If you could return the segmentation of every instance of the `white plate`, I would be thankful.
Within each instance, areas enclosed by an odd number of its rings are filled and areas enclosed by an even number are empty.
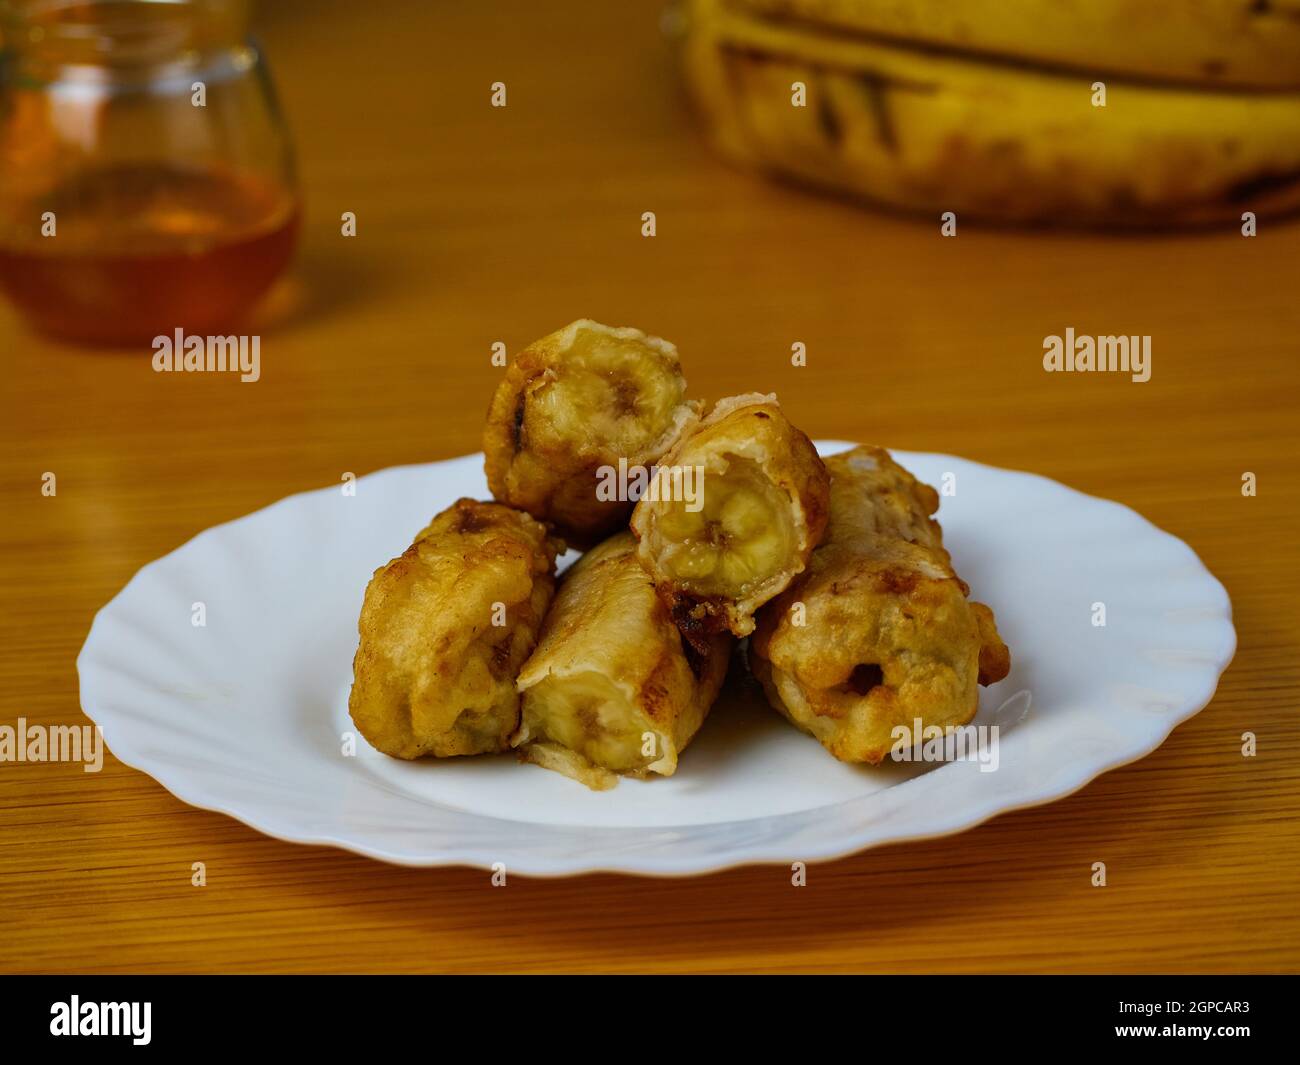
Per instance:
[[[1236,645],[1229,598],[1189,547],[1119,504],[1087,496],[1046,479],[942,455],[898,452],[897,459],[930,484],[956,479],[939,512],[957,571],[995,611],[1014,664],[1009,678],[982,692],[978,723],[1002,725],[996,772],[981,772],[975,761],[869,769],[840,764],[746,690],[719,703],[672,778],[623,782],[611,792],[595,793],[558,774],[504,756],[407,763],[381,756],[358,738],[355,756],[342,754],[358,611],[371,571],[401,552],[431,515],[461,495],[486,497],[480,455],[380,471],[358,480],[354,497],[336,487],[295,495],[241,519],[207,530],[171,554],[144,567],[97,616],[78,660],[82,706],[118,759],[147,773],[187,804],[220,811],[281,840],[337,846],[401,865],[494,864],[528,875],[562,875],[601,870],[668,875],[700,873],[745,863],[829,859],[882,843],[958,832],[1001,812],[1065,797],[1104,771],[1142,757],[1209,701]],[[1094,603],[1105,603],[1106,626],[1093,626]],[[192,624],[198,602],[205,604],[206,626]],[[823,441],[823,454],[849,446]]]

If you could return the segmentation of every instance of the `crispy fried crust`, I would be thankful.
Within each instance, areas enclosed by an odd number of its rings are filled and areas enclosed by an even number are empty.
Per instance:
[[[375,571],[363,599],[349,710],[357,727],[374,748],[397,758],[464,755],[506,750],[518,722],[517,672],[533,649],[554,589],[554,562],[563,544],[549,537],[545,526],[526,515],[500,504],[461,499],[435,517],[402,555]]]
[[[651,773],[673,775],[679,756],[700,727],[720,689],[728,666],[730,639],[719,635],[706,642],[704,654],[695,655],[685,644],[634,555],[635,542],[623,532],[586,553],[565,576],[544,625],[539,645],[517,678],[523,704],[520,729],[512,741],[526,760],[562,772],[598,790],[614,785],[617,774],[644,777]]]
[[[842,761],[878,764],[893,746],[893,727],[965,725],[978,707],[977,684],[991,684],[1007,676],[1011,659],[986,605],[967,602],[968,587],[954,573],[938,524],[929,517],[938,507],[938,495],[893,461],[885,449],[861,446],[825,461],[831,475],[830,518],[826,542],[815,551],[807,574],[760,612],[748,659],[773,706]]]
[[[754,629],[753,612],[784,589],[806,566],[810,555],[823,536],[827,518],[829,477],[810,440],[786,419],[774,396],[754,393],[720,400],[694,433],[680,441],[662,460],[662,467],[702,470],[702,527],[691,532],[689,506],[679,498],[651,498],[649,491],[634,510],[630,528],[639,540],[637,555],[683,633],[694,643],[722,630],[742,637]],[[739,493],[745,511],[734,521],[728,505]],[[702,574],[696,560],[704,553],[713,567]],[[728,554],[743,564],[729,567]]]
[[[553,524],[572,545],[589,547],[625,525],[634,502],[601,496],[599,470],[626,460],[628,465],[650,467],[683,434],[698,422],[699,403],[685,400],[685,382],[674,346],[633,328],[613,328],[588,320],[579,320],[523,349],[511,363],[490,404],[484,436],[485,469],[493,497]]]

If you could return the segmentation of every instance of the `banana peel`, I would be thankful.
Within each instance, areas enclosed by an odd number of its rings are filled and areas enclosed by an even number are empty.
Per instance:
[[[1105,227],[1159,227],[1238,222],[1243,212],[1277,216],[1300,206],[1300,93],[1222,91],[1107,80],[1105,106],[1094,106],[1093,76],[962,57],[767,20],[712,0],[694,0],[683,50],[686,78],[718,149],[734,162],[826,189],[895,207],[997,221]],[[796,82],[805,86],[805,106],[794,106]]]
[[[728,0],[731,7],[770,21],[937,50],[1075,72],[1104,78],[1113,76],[1135,81],[1174,83],[1192,87],[1300,90],[1300,0],[1015,0]]]

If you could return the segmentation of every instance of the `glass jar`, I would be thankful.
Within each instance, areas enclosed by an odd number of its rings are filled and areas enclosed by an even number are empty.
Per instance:
[[[80,342],[134,345],[180,329],[195,334],[230,333],[288,265],[295,242],[300,212],[291,147],[262,55],[248,37],[249,0],[0,0],[0,287],[39,329]]]

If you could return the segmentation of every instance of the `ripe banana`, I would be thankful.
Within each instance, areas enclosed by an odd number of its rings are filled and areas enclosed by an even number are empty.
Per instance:
[[[1239,220],[1242,212],[1279,213],[1300,206],[1300,93],[1231,93],[1107,81],[1106,106],[1093,106],[1092,78],[975,60],[772,24],[710,0],[696,0],[685,46],[686,75],[720,150],[734,160],[819,186],[900,207],[998,220],[1110,226],[1164,226]],[[792,85],[806,86],[806,106],[793,106]]]
[[[1080,3],[1055,0],[731,0],[730,6],[782,25],[870,36],[889,41],[1039,65],[1071,68],[1090,77],[1114,74],[1137,80],[1172,81],[1201,86],[1300,89],[1300,0],[1089,0]]]

